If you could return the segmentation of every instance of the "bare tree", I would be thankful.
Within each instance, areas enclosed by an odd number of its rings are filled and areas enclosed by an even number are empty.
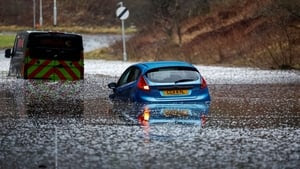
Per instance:
[[[152,0],[153,9],[156,9],[153,13],[155,19],[155,24],[161,27],[168,37],[173,38],[171,37],[175,34],[177,36],[178,40],[178,44],[181,45],[182,43],[182,32],[181,30],[182,26],[182,22],[188,18],[197,15],[199,15],[208,11],[209,11],[209,8],[208,1],[206,0],[184,1],[186,0]]]
[[[271,67],[277,68],[286,69],[292,68],[295,60],[299,55],[299,51],[295,51],[297,48],[297,44],[293,42],[296,41],[299,34],[300,29],[296,26],[294,26],[294,21],[299,19],[299,8],[300,3],[293,0],[289,1],[278,0],[274,0],[271,6],[262,11],[261,15],[269,18],[269,22],[272,26],[274,30],[267,33],[267,38],[263,39],[264,43],[263,45],[265,50],[268,53],[273,65]]]

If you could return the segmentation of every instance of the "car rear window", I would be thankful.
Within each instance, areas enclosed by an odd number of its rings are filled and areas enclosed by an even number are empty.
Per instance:
[[[79,60],[80,58],[81,51],[83,50],[82,37],[78,35],[67,34],[49,33],[43,33],[39,34],[31,34],[29,37],[28,44],[28,48],[30,48],[30,56],[33,58],[48,59],[69,60]]]
[[[199,79],[200,75],[197,70],[190,68],[181,68],[174,67],[170,68],[161,68],[152,70],[145,74],[150,81],[155,82],[162,83],[166,83],[181,82],[194,81]]]

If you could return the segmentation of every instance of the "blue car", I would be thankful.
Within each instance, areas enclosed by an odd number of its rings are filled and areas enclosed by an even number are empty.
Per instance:
[[[111,83],[107,86],[112,89],[113,93],[109,98],[122,102],[113,102],[117,112],[121,109],[121,114],[128,120],[142,124],[148,124],[175,123],[199,125],[203,125],[206,120],[204,120],[208,113],[210,108],[210,94],[205,80],[193,65],[185,62],[173,61],[161,61],[157,62],[148,62],[136,64],[129,67],[125,71],[121,76],[117,83]]]
[[[204,78],[195,67],[191,64],[186,62],[174,61],[158,61],[156,62],[147,62],[135,64],[126,69],[124,73],[121,76],[117,83],[112,83],[108,84],[108,87],[113,90],[113,94],[109,97],[115,100],[119,100],[135,102],[146,104],[160,104],[189,103],[187,104],[194,103],[209,104],[211,100],[208,87]]]

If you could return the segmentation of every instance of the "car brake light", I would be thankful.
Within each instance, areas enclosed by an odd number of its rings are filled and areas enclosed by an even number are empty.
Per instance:
[[[150,117],[150,110],[147,106],[144,110],[143,117],[145,121],[149,121]]]
[[[202,115],[201,118],[201,126],[204,127],[206,123],[207,119],[205,115]]]
[[[200,88],[203,89],[207,88],[207,84],[204,78],[205,77],[201,77],[201,83]]]
[[[143,76],[141,76],[138,81],[137,86],[138,88],[144,91],[149,91],[150,89],[150,88],[146,82]]]
[[[148,121],[149,123],[150,115],[150,109],[147,107],[145,107],[143,111],[143,113],[138,116],[139,123],[144,126],[148,126],[149,125]]]

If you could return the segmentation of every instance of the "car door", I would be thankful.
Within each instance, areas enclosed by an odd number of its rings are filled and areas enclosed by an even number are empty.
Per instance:
[[[139,77],[141,73],[140,69],[136,67],[130,67],[123,73],[119,80],[117,84],[117,87],[115,93],[117,97],[118,98],[122,100],[134,100],[134,95],[136,91],[136,84]]]
[[[56,71],[56,80],[76,80],[83,79],[83,52],[82,41],[82,37],[78,35],[64,34],[56,34],[55,41],[60,42],[60,45],[55,45],[56,49],[54,53],[57,57],[52,60],[56,60],[56,65],[54,66]]]

